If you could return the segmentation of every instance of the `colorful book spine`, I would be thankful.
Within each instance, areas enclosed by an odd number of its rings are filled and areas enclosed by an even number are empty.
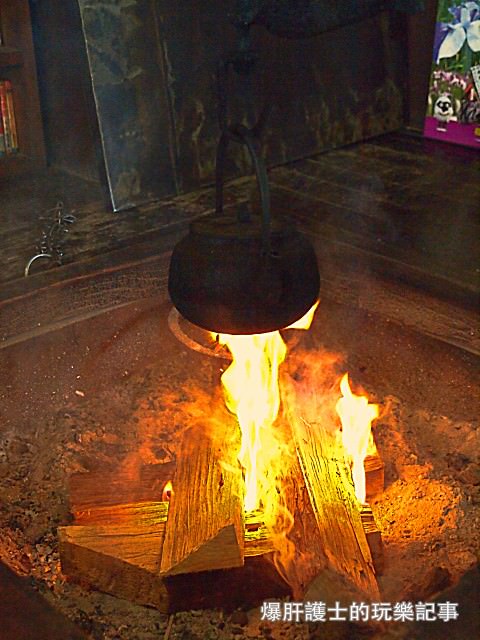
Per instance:
[[[3,121],[1,117],[0,118],[0,157],[4,156],[6,152],[5,145],[4,136]]]
[[[10,155],[18,152],[19,146],[14,106],[13,93],[11,81],[7,80],[0,80],[0,132],[0,155]]]
[[[8,115],[8,110],[6,90],[5,81],[1,80],[0,83],[0,107],[3,126],[4,137],[4,141],[6,154],[10,154],[12,151],[10,123]]]
[[[18,143],[18,139],[16,121],[14,108],[12,84],[10,80],[5,81],[7,108],[10,125],[12,151],[17,153],[19,148]]]

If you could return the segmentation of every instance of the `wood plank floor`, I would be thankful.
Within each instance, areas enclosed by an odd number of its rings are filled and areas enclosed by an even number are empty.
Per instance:
[[[272,169],[270,175],[273,211],[293,218],[306,230],[328,243],[341,242],[364,252],[371,257],[372,265],[383,268],[390,276],[410,279],[415,271],[415,284],[433,288],[436,294],[455,295],[467,300],[479,293],[480,217],[480,155],[473,151],[449,145],[442,145],[404,134],[390,134],[381,137]],[[213,208],[213,195],[210,189],[124,212],[114,213],[103,207],[99,189],[94,185],[77,186],[73,179],[61,179],[56,175],[51,188],[45,189],[46,181],[42,179],[40,184],[31,183],[26,192],[15,185],[2,185],[2,220],[0,224],[0,284],[19,279],[19,290],[25,263],[34,253],[46,221],[30,219],[62,198],[78,218],[65,242],[65,264],[87,260],[143,241],[162,229],[180,224]],[[248,178],[236,182],[228,191],[229,202],[246,201],[255,190]]]
[[[271,169],[269,173],[273,212],[293,219],[314,241],[324,279],[324,288],[332,297],[367,308],[378,300],[393,312],[400,307],[408,325],[409,303],[420,325],[426,324],[420,316],[428,298],[434,324],[425,332],[435,335],[442,332],[442,323],[452,317],[451,341],[475,352],[480,348],[470,337],[478,331],[474,315],[465,316],[463,311],[477,314],[480,289],[480,154],[474,150],[438,143],[405,133],[394,133]],[[15,198],[10,190],[3,201],[6,209],[0,224],[0,325],[17,316],[5,310],[7,301],[23,297],[26,309],[29,295],[48,286],[102,271],[119,269],[123,264],[138,264],[162,254],[162,260],[147,267],[150,282],[138,288],[144,298],[150,288],[165,287],[168,254],[180,235],[186,232],[189,220],[213,210],[214,192],[211,188],[119,213],[110,212],[102,205],[98,188],[88,192],[67,182],[58,184],[58,179],[54,189],[49,189],[48,181],[37,187],[34,197]],[[28,207],[52,206],[58,198],[70,203],[77,218],[65,240],[65,266],[46,269],[40,262],[30,277],[22,277],[25,264],[35,251],[35,239],[39,238],[39,225],[28,221]],[[258,198],[254,178],[245,177],[231,183],[226,190],[226,203],[229,208],[248,201],[258,210]],[[109,300],[107,279],[102,286],[104,291],[94,293],[94,307],[103,294],[105,308],[118,303],[116,294]],[[141,270],[136,265],[134,279],[138,286]],[[134,291],[125,296],[124,304],[133,298]],[[411,301],[406,305],[401,299],[408,295]],[[366,285],[371,297],[361,291]],[[19,212],[17,219],[14,215],[15,205]],[[52,317],[59,311],[52,308]]]
[[[370,260],[372,268],[398,279],[404,279],[433,291],[436,295],[453,296],[465,302],[478,303],[480,238],[480,156],[471,152],[457,156],[434,155],[416,139],[403,136],[391,135],[277,169],[271,175],[273,207],[289,214],[318,238],[325,238],[328,243],[342,243],[363,252]]]

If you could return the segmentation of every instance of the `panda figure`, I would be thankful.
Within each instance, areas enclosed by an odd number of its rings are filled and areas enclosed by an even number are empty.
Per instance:
[[[451,95],[445,93],[440,95],[435,101],[433,109],[433,114],[437,122],[437,130],[442,131],[446,131],[448,122],[457,120],[455,113],[455,103]]]

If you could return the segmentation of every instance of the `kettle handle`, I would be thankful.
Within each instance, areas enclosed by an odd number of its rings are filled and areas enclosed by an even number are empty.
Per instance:
[[[217,147],[216,164],[216,211],[217,215],[223,215],[223,199],[225,164],[226,156],[230,140],[243,145],[247,148],[254,169],[261,202],[262,220],[261,224],[262,234],[263,251],[265,255],[270,255],[270,193],[268,183],[268,179],[265,164],[258,150],[258,141],[252,131],[243,125],[239,124],[223,130]]]

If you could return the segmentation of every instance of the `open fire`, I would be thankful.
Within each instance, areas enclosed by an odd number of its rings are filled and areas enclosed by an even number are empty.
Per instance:
[[[163,465],[151,470],[156,479],[142,491],[135,490],[135,502],[110,511],[89,507],[75,510],[75,525],[59,529],[65,573],[81,577],[107,591],[167,610],[174,605],[171,578],[189,575],[189,594],[195,599],[194,576],[222,569],[232,569],[231,580],[239,579],[232,568],[245,569],[242,579],[254,593],[266,574],[275,570],[275,588],[288,588],[295,598],[328,601],[376,598],[379,594],[375,574],[383,551],[371,511],[366,504],[365,457],[375,451],[370,425],[378,415],[378,407],[350,389],[347,377],[334,372],[334,360],[315,355],[316,362],[295,362],[293,375],[288,366],[286,342],[279,331],[250,335],[211,335],[230,350],[232,361],[221,377],[226,407],[237,420],[230,419],[217,396],[211,403],[211,415],[196,406],[194,423],[183,433],[178,446],[175,464],[166,478]],[[286,329],[309,329],[318,303],[305,316]],[[138,594],[129,589],[140,577],[145,588]],[[107,537],[114,536],[118,543],[112,548]],[[102,559],[102,571],[98,573],[98,553]],[[112,584],[112,570],[117,576]],[[199,587],[198,598],[205,591]]]
[[[251,335],[235,335],[219,334],[219,343],[227,345],[234,359],[222,376],[222,383],[225,391],[226,405],[237,416],[242,435],[239,459],[244,470],[246,491],[244,506],[246,511],[263,508],[267,505],[272,483],[272,459],[277,449],[272,428],[280,407],[280,395],[278,379],[278,370],[286,355],[286,347],[279,332]]]
[[[279,440],[279,431],[273,428],[280,408],[279,368],[287,354],[287,347],[279,331],[269,333],[248,335],[213,334],[222,345],[226,345],[232,354],[232,363],[221,376],[227,408],[237,416],[242,436],[239,459],[244,471],[246,492],[244,504],[246,512],[259,509],[265,512],[275,509],[276,470],[289,463],[283,457],[287,449]],[[378,405],[370,404],[366,396],[358,396],[351,392],[347,373],[342,378],[339,384],[341,395],[336,404],[336,411],[341,421],[340,437],[338,445],[350,464],[355,493],[361,505],[366,502],[366,490],[364,462],[368,452],[376,452],[371,429],[372,421],[378,417]],[[303,317],[286,329],[309,329],[319,302],[317,302]]]
[[[239,457],[245,483],[244,509],[246,513],[258,511],[275,550],[275,562],[280,572],[289,580],[287,567],[292,566],[300,555],[290,537],[294,525],[295,515],[288,506],[284,485],[290,469],[294,466],[298,451],[291,444],[293,435],[290,428],[281,428],[276,422],[281,406],[282,393],[279,370],[287,355],[287,347],[279,331],[261,334],[243,335],[211,334],[219,343],[228,347],[233,360],[221,377],[226,406],[237,418],[241,432],[241,446]],[[362,522],[377,534],[372,515],[366,503],[366,488],[365,459],[368,453],[375,454],[376,450],[371,429],[372,422],[379,416],[378,405],[369,403],[367,396],[353,394],[346,373],[332,391],[337,397],[335,408],[337,423],[335,427],[334,450],[330,453],[331,457],[344,459],[350,470],[358,509],[362,514]],[[305,315],[286,329],[309,329],[319,302],[317,301]]]
[[[356,495],[360,503],[364,505],[366,498],[366,487],[364,463],[368,452],[375,452],[375,447],[371,430],[372,421],[379,416],[378,405],[369,403],[365,396],[357,396],[351,392],[347,373],[341,378],[340,387],[342,394],[336,405],[336,410],[341,420],[342,427],[341,434],[344,451],[351,465],[352,477]]]
[[[283,491],[292,518],[283,522],[296,551],[292,562],[280,576],[296,582],[297,592],[277,589],[272,581],[279,572],[272,563],[274,548],[261,516],[244,513],[242,472],[235,462],[240,448],[240,430],[236,417],[225,409],[218,369],[230,365],[227,349],[209,341],[208,333],[193,332],[182,318],[179,327],[210,349],[211,357],[187,350],[166,329],[171,307],[165,307],[162,324],[168,357],[161,360],[165,347],[152,354],[153,370],[144,375],[144,361],[139,364],[136,377],[119,381],[120,397],[116,387],[106,383],[97,397],[89,391],[98,380],[94,374],[84,396],[64,405],[70,415],[40,432],[38,445],[27,440],[30,451],[12,458],[13,448],[7,449],[9,465],[30,463],[33,469],[50,472],[50,449],[56,452],[55,465],[63,470],[35,487],[36,475],[25,485],[21,477],[12,486],[36,500],[38,512],[64,519],[64,501],[68,490],[73,520],[59,531],[62,570],[55,568],[57,558],[52,535],[40,544],[55,549],[52,558],[38,559],[34,546],[31,575],[44,576],[65,597],[71,597],[72,589],[63,583],[63,575],[95,588],[86,595],[95,602],[102,598],[95,590],[106,591],[134,602],[153,605],[162,611],[217,607],[225,612],[240,605],[249,610],[265,600],[325,601],[324,579],[334,571],[352,583],[354,574],[342,572],[342,565],[359,569],[355,548],[350,544],[343,555],[341,545],[348,535],[349,514],[359,513],[359,500],[354,496],[352,512],[347,511],[353,492],[343,491],[344,479],[351,487],[352,477],[350,464],[343,465],[342,429],[335,405],[349,390],[340,391],[341,375],[348,371],[353,396],[367,395],[357,386],[364,380],[386,399],[381,421],[372,424],[386,462],[386,492],[381,487],[372,501],[370,477],[367,481],[367,495],[386,540],[386,563],[379,602],[429,601],[447,580],[457,581],[467,569],[478,540],[475,527],[479,507],[466,499],[478,494],[475,477],[464,492],[465,466],[459,467],[459,451],[472,456],[475,432],[472,412],[457,415],[457,422],[427,407],[427,388],[433,392],[435,403],[448,396],[452,368],[440,376],[440,390],[429,384],[428,358],[435,353],[428,343],[420,362],[424,368],[422,393],[415,391],[417,375],[403,375],[416,367],[418,353],[408,349],[414,339],[408,333],[399,345],[396,330],[368,321],[366,328],[350,309],[325,303],[309,335],[299,331],[281,331],[289,353],[279,368],[280,412],[271,429],[278,437],[286,424],[294,433],[288,445],[300,452]],[[171,575],[160,573],[159,561],[165,556],[166,530],[186,546],[185,560],[208,547],[200,572]],[[223,464],[217,476],[214,457],[207,458],[208,438],[200,445],[192,429],[198,425],[209,436],[215,427],[219,434],[234,433],[232,471]],[[229,551],[232,538],[222,534],[235,519],[244,527],[244,546],[234,563]],[[8,532],[7,517],[18,518],[22,508],[13,502],[4,506],[4,522]],[[62,501],[62,516],[45,493],[55,488]],[[323,431],[331,425],[336,436],[333,449],[327,448]],[[224,493],[236,471],[240,481],[228,496]],[[354,533],[371,539],[361,512],[363,531],[356,528]],[[91,415],[106,427],[92,432]],[[158,341],[157,316],[151,330],[152,341]],[[167,593],[163,585],[178,584],[178,593]],[[216,572],[211,565],[220,557],[225,568]],[[201,478],[187,474],[197,467],[205,472]],[[217,513],[219,528],[206,529]],[[91,344],[89,332],[84,331],[82,345]],[[131,400],[140,396],[141,404],[132,411]],[[12,479],[2,479],[4,496]],[[173,496],[164,485],[171,478],[174,490]],[[353,336],[352,328],[362,328],[361,336]],[[349,351],[349,366],[341,365]],[[69,436],[72,423],[78,436]],[[397,347],[389,361],[392,342]],[[470,401],[466,392],[462,394],[462,402]],[[191,531],[198,535],[190,545]],[[399,398],[389,395],[398,388]],[[67,491],[65,473],[70,477]],[[111,356],[103,361],[111,366]]]

